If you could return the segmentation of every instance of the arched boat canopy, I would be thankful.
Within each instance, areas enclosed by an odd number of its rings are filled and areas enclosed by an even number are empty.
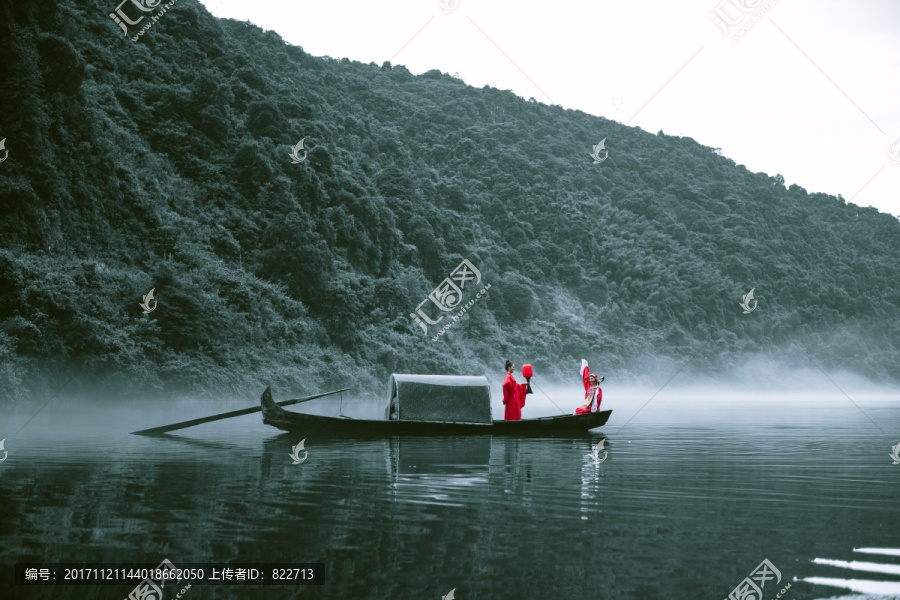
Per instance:
[[[389,381],[388,401],[385,412],[385,419],[389,420],[481,424],[491,424],[490,387],[486,376],[456,376],[438,375],[392,374]]]

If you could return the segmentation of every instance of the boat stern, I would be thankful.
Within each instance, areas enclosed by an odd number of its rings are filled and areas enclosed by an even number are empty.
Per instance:
[[[284,421],[286,417],[286,411],[283,410],[282,407],[275,403],[273,399],[270,386],[267,386],[261,397],[260,403],[263,420],[263,423],[277,426],[279,423]]]

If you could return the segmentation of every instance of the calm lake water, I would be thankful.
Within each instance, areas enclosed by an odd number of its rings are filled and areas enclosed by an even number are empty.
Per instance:
[[[900,557],[853,552],[854,548],[900,548],[900,465],[891,465],[891,446],[900,443],[900,395],[852,394],[852,401],[836,390],[749,398],[726,392],[701,397],[684,389],[662,393],[646,404],[652,393],[606,393],[603,406],[614,410],[610,423],[587,436],[567,439],[476,437],[345,439],[318,434],[286,435],[262,424],[258,414],[190,429],[160,439],[128,435],[129,431],[246,406],[253,403],[183,403],[150,409],[74,407],[56,399],[17,435],[30,414],[16,415],[2,426],[9,456],[0,466],[0,598],[124,600],[135,585],[25,588],[10,583],[15,562],[162,562],[325,563],[324,585],[317,587],[193,586],[183,599],[398,598],[439,600],[454,589],[456,599],[724,599],[766,558],[781,572],[781,582],[766,581],[762,598],[771,600],[790,582],[782,599],[887,597],[805,582],[809,578],[887,582],[884,594],[900,585],[900,575],[864,572],[813,559],[876,562],[900,571]],[[552,415],[556,408],[531,399],[524,416]],[[598,463],[590,457],[591,444],[606,436],[607,459]],[[305,436],[306,462],[294,466],[288,453]],[[332,403],[291,408],[335,413]]]

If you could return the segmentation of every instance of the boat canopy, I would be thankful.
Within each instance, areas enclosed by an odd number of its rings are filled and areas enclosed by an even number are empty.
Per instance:
[[[490,387],[486,376],[458,376],[438,375],[392,374],[389,381],[388,402],[385,411],[385,419],[405,421],[481,424],[491,424]]]

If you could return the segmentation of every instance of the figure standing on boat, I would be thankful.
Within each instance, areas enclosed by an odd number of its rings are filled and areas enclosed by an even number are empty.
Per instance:
[[[600,410],[600,404],[602,400],[602,389],[599,384],[606,378],[605,377],[598,379],[597,373],[589,373],[588,360],[582,359],[582,377],[585,390],[585,400],[582,406],[575,409],[575,414],[583,414]]]
[[[506,373],[506,377],[502,387],[503,393],[503,403],[505,406],[505,420],[521,420],[521,411],[525,404],[526,394],[533,393],[530,384],[530,377],[526,379],[526,384],[518,383],[513,376],[514,366],[512,362],[508,360],[505,363]]]

